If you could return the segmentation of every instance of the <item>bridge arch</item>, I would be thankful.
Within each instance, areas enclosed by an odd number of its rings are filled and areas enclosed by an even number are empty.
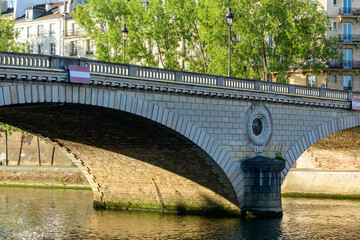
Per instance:
[[[300,138],[285,152],[284,157],[286,160],[286,166],[282,173],[282,180],[284,180],[286,176],[290,169],[303,153],[310,147],[320,140],[336,132],[351,128],[360,126],[360,115],[353,115],[350,116],[334,119],[318,126],[312,129]]]
[[[190,121],[171,111],[152,102],[137,98],[123,91],[113,88],[99,87],[53,83],[18,82],[16,84],[12,82],[10,86],[4,83],[0,90],[0,106],[15,106],[21,104],[56,103],[65,103],[95,106],[104,108],[117,110],[138,116],[152,121],[162,125],[176,132],[193,143],[206,153],[220,168],[228,180],[231,184],[233,193],[237,197],[230,200],[240,207],[244,197],[241,193],[243,177],[238,163],[234,162],[230,155],[213,137]],[[70,153],[69,157],[78,165],[88,178],[95,179],[76,156]],[[101,200],[102,193],[95,181],[92,185],[93,190],[98,190],[99,199]]]

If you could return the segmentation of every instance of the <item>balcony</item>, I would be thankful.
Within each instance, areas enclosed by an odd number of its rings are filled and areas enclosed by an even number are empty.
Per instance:
[[[339,8],[339,15],[342,16],[360,16],[360,8]]]
[[[84,35],[88,33],[84,30],[80,29],[70,29],[66,31],[63,31],[64,37],[79,37]]]
[[[346,43],[360,43],[360,34],[339,34],[339,42]]]
[[[330,60],[329,63],[329,69],[360,69],[360,61],[344,61],[334,60]]]

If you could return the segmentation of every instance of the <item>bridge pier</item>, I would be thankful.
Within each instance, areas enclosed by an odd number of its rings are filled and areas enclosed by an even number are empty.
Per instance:
[[[242,162],[242,167],[245,177],[245,190],[244,199],[245,197],[244,205],[242,209],[242,215],[246,214],[247,211],[255,215],[269,217],[282,216],[281,189],[281,172],[285,166],[285,162],[281,160],[260,156],[258,156],[246,160]]]

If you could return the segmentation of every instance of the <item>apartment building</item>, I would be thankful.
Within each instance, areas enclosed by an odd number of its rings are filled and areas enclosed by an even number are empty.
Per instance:
[[[71,18],[70,13],[75,9],[76,5],[87,2],[83,0],[81,1],[72,0],[60,2],[54,2],[42,0],[34,0],[31,2],[36,4],[31,6],[22,4],[25,1],[16,0],[14,9],[9,8],[3,13],[11,12],[15,21],[15,27],[19,32],[18,41],[23,42],[27,42],[29,45],[29,52],[41,54],[67,56],[82,57],[93,58],[93,43],[84,36],[85,32],[80,29],[79,28],[74,19]],[[0,6],[6,6],[6,0],[1,0]]]
[[[339,50],[342,54],[341,60],[329,60],[326,64],[326,68],[322,73],[315,75],[311,70],[307,71],[299,71],[290,78],[290,83],[293,84],[330,88],[344,90],[360,91],[360,26],[360,0],[318,0],[323,5],[329,16],[332,29],[327,32],[328,37],[332,36],[339,37]]]
[[[322,0],[330,18],[332,29],[328,34],[330,36],[339,36],[339,44],[340,50],[343,56],[341,60],[335,61],[333,60],[329,61],[328,68],[326,72],[327,77],[326,80],[328,88],[333,88],[347,90],[353,90],[357,91],[360,90],[360,77],[359,73],[360,69],[360,48],[359,50],[360,42],[360,1],[356,0]]]

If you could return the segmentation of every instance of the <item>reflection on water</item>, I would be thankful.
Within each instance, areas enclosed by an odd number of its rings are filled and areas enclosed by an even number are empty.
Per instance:
[[[301,199],[287,198],[283,199],[284,209],[284,217],[277,219],[252,219],[242,220],[235,218],[213,218],[197,216],[183,216],[153,212],[108,211],[96,210],[92,209],[92,191],[52,189],[7,188],[0,188],[0,239],[359,239],[360,201]]]

